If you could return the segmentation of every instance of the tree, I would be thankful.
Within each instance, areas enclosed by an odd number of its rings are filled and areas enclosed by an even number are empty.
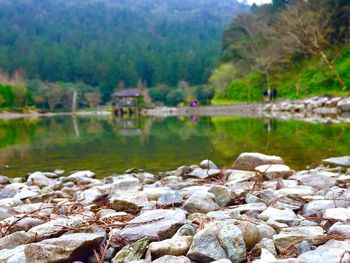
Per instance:
[[[63,90],[59,85],[51,83],[48,83],[46,87],[47,89],[47,91],[45,93],[47,102],[51,111],[54,111],[57,106],[61,101],[62,98],[64,94],[64,92]]]
[[[318,1],[296,1],[287,7],[280,15],[277,27],[280,29],[279,36],[285,39],[284,43],[290,47],[289,49],[291,54],[298,52],[307,55],[314,55],[320,58],[328,67],[338,82],[343,87],[349,87],[341,77],[335,66],[335,62],[339,55],[334,43],[331,43],[332,35],[334,32],[333,23],[335,15],[334,11]],[[331,50],[332,56],[328,51]]]
[[[96,108],[101,102],[101,93],[99,92],[88,92],[84,94],[85,98],[85,99],[90,108]]]

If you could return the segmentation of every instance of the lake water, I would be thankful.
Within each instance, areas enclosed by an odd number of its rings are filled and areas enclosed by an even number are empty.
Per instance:
[[[129,168],[140,168],[150,171],[164,171],[176,168],[185,164],[194,164],[209,157],[221,167],[230,167],[235,159],[240,153],[250,151],[278,155],[284,158],[287,164],[295,169],[302,169],[309,165],[319,165],[323,159],[328,157],[350,155],[350,125],[345,123],[341,124],[314,124],[297,121],[283,121],[246,118],[224,117],[205,118],[185,117],[178,118],[172,117],[162,119],[152,118],[145,118],[138,120],[117,120],[109,116],[100,117],[96,116],[73,117],[69,116],[59,116],[49,118],[4,120],[0,120],[0,174],[8,176],[22,176],[29,172],[40,171],[52,171],[56,169],[62,169],[66,171],[90,169],[100,177],[122,172]]]

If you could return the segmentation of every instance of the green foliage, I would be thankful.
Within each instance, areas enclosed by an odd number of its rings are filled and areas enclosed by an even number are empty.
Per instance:
[[[329,72],[325,65],[320,64],[319,58],[311,57],[286,68],[282,71],[276,71],[271,74],[271,85],[277,88],[279,98],[299,99],[309,96],[329,94],[334,95],[345,96],[350,93],[348,89],[344,90]],[[238,102],[249,101],[248,94],[250,88],[251,92],[251,101],[262,101],[263,97],[262,94],[263,90],[267,88],[265,77],[262,73],[256,72],[252,72],[246,76],[238,79],[232,82],[222,91],[217,93],[213,101],[216,104],[220,104],[224,101],[229,102]],[[347,73],[350,66],[350,45],[345,47],[340,51],[341,55],[336,64],[336,67],[344,81],[350,85],[350,75]]]
[[[24,85],[20,84],[16,84],[12,85],[8,84],[1,84],[0,82],[0,108],[4,108],[17,109],[32,104],[33,100],[32,95],[28,89]]]

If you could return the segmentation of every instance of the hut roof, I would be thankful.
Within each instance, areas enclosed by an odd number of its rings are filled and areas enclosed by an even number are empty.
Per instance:
[[[113,94],[114,97],[141,97],[142,95],[141,91],[138,89],[123,89],[125,90],[118,91]]]

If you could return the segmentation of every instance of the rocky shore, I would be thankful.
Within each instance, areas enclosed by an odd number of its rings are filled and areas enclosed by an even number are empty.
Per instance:
[[[306,113],[312,113],[322,115],[335,115],[339,114],[343,112],[350,112],[350,97],[343,97],[321,96],[312,97],[304,100],[281,100],[267,104],[263,107],[263,111],[268,112],[283,112]]]
[[[19,263],[78,262],[99,263],[104,262],[121,263],[128,262],[139,263],[150,262],[159,263],[222,262],[289,263],[350,262],[350,189],[350,157],[330,158],[317,168],[296,172],[286,165],[281,157],[254,153],[243,153],[233,163],[231,169],[219,169],[212,161],[204,160],[198,165],[180,167],[174,171],[151,174],[143,171],[131,170],[102,179],[97,179],[92,171],[82,171],[65,174],[61,169],[54,172],[34,172],[23,178],[8,178],[0,175],[0,263]]]

